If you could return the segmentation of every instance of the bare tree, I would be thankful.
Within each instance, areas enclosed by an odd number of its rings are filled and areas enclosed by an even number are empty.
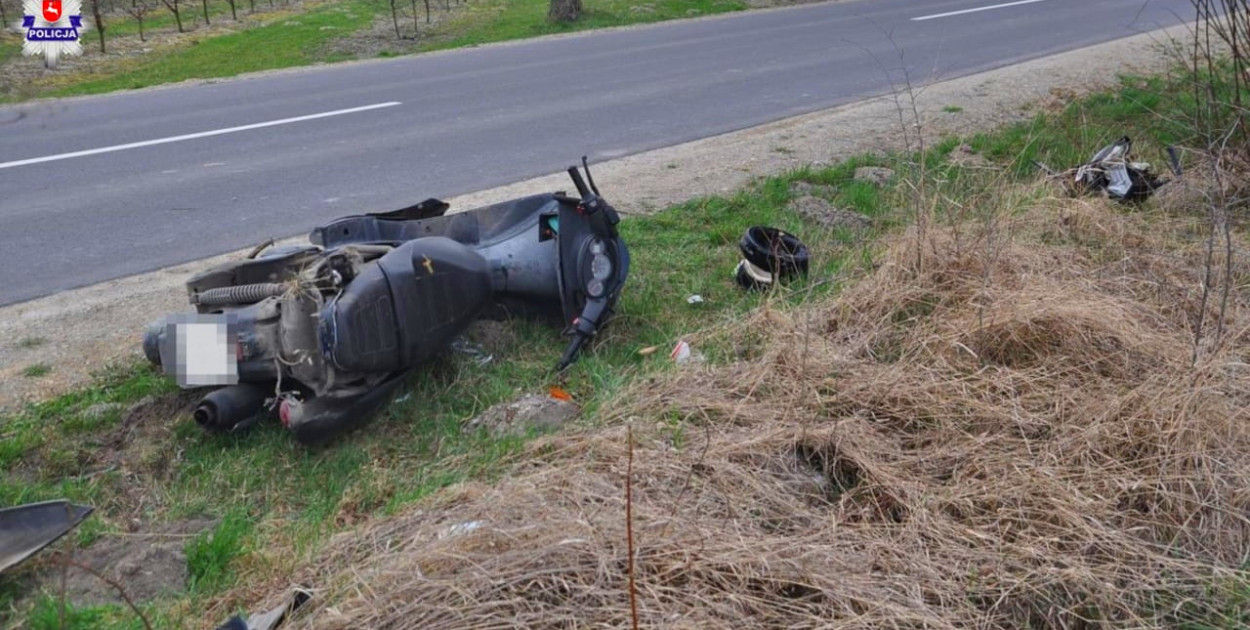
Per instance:
[[[238,21],[236,9],[236,0],[227,0],[230,7],[233,22],[234,21]]]
[[[398,21],[398,17],[397,0],[388,0],[390,10],[397,40],[402,38]]]
[[[179,0],[161,0],[165,7],[174,15],[178,32],[183,33],[185,32],[180,11]]]
[[[147,0],[131,0],[130,6],[124,11],[137,21],[138,29],[141,42],[146,41],[144,27],[144,18],[151,9],[152,5],[148,4]]]
[[[100,50],[103,55],[106,51],[106,46],[105,37],[106,27],[101,15],[99,4],[101,0],[91,0],[91,8],[95,24],[95,28],[98,29]]]
[[[431,21],[430,16],[430,0],[424,0],[425,11],[426,17],[426,23],[429,25]]]
[[[582,9],[581,0],[551,0],[549,8],[548,19],[557,22],[569,22],[576,21],[580,16]]]
[[[0,0],[0,24],[7,26],[8,22],[7,14],[5,10],[4,0]]]
[[[203,15],[205,22],[206,26],[211,25],[209,17],[208,8],[207,4],[208,0],[202,0]]]

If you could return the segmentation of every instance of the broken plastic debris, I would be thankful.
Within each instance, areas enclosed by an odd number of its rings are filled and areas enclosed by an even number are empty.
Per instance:
[[[73,504],[64,500],[55,500],[0,509],[0,572],[20,563],[57,540],[77,526],[94,511],[93,507]]]
[[[452,525],[441,532],[438,538],[443,538],[466,534],[481,528],[486,523],[483,521],[469,521]]]
[[[1129,162],[1129,155],[1132,144],[1130,137],[1124,136],[1117,141],[1100,149],[1088,162],[1068,171],[1077,192],[1100,191],[1113,199],[1124,201],[1141,201],[1168,182],[1154,174],[1150,164],[1142,162]],[[1179,174],[1179,164],[1174,148],[1169,147],[1168,155],[1171,162],[1173,172]],[[1050,170],[1039,164],[1038,165],[1051,174]]]
[[[697,294],[693,294],[686,299],[687,303],[692,305],[699,304],[704,302],[703,296]]]
[[[689,344],[684,340],[678,342],[671,352],[670,354],[670,358],[679,363],[681,363],[689,359],[691,355],[691,349]]]
[[[670,353],[670,357],[675,363],[682,364],[693,362],[701,362],[704,358],[702,354],[692,349],[688,342],[681,340]]]
[[[650,346],[642,348],[637,353],[642,356],[648,356],[654,353],[658,350],[659,346]]]
[[[571,394],[559,386],[551,386],[549,389],[549,394],[551,398],[558,400],[569,402],[573,400]]]
[[[493,359],[493,355],[489,354],[479,345],[470,341],[462,336],[452,342],[451,349],[456,353],[466,356],[475,361],[477,365],[484,366],[490,363]]]
[[[231,618],[224,624],[218,627],[217,630],[273,630],[283,624],[293,613],[310,600],[312,596],[311,592],[298,587],[293,593],[290,601],[282,604],[264,613],[254,614],[245,620],[240,614]]]

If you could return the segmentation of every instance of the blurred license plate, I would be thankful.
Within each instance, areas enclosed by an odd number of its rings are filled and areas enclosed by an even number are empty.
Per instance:
[[[185,388],[220,385],[230,385],[238,382],[237,350],[237,337],[233,316],[225,315],[186,314],[172,317],[167,320],[165,334],[160,348],[161,360],[165,373],[174,377],[179,385]]]

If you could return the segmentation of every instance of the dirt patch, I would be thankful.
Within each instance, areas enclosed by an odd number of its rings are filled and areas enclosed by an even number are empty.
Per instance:
[[[895,175],[895,170],[883,167],[860,167],[855,169],[854,176],[855,180],[869,183],[879,187],[885,186]]]
[[[506,321],[480,320],[473,323],[465,333],[465,339],[478,346],[492,357],[497,358],[506,353],[514,344],[516,340],[515,328]]]
[[[215,525],[211,519],[181,521],[144,528],[128,533],[104,536],[87,548],[76,551],[73,559],[121,584],[131,599],[140,602],[183,592],[187,585],[188,573],[184,546],[191,538]],[[65,594],[74,606],[86,606],[112,603],[122,604],[123,600],[116,590],[89,572],[72,566],[67,569]],[[57,569],[44,574],[44,591],[60,593],[61,570]]]
[[[104,470],[118,469],[127,474],[138,474],[154,479],[162,479],[177,467],[178,458],[172,455],[169,448],[175,441],[173,432],[176,421],[189,415],[194,406],[203,395],[203,391],[187,390],[161,396],[149,396],[131,405],[122,416],[121,423],[102,437],[100,447],[92,451],[95,465]]]
[[[814,196],[827,199],[831,197],[836,193],[836,189],[832,186],[826,185],[814,184],[804,181],[796,181],[791,184],[790,189],[791,195],[795,197],[808,196]]]
[[[808,195],[793,199],[787,207],[801,216],[829,229],[843,229],[857,231],[867,229],[871,224],[871,220],[866,216],[859,213],[834,207],[828,200]]]
[[[947,157],[948,162],[954,165],[966,168],[993,168],[992,163],[983,156],[973,150],[971,146],[967,144],[961,144],[950,151]]]
[[[530,395],[514,401],[497,404],[489,408],[481,414],[465,423],[463,430],[467,432],[484,429],[494,436],[512,436],[523,435],[532,430],[547,432],[558,429],[574,419],[580,414],[580,408],[574,403],[540,395]]]

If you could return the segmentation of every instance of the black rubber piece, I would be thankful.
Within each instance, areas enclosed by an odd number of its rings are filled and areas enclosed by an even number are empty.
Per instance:
[[[798,275],[808,274],[810,254],[807,247],[795,236],[779,229],[765,226],[755,226],[748,229],[741,239],[739,245],[745,259],[759,268],[770,271],[778,280],[784,281]]]
[[[160,347],[164,334],[166,325],[164,320],[149,324],[145,332],[142,343],[143,351],[147,359],[154,365],[161,366]]]
[[[752,274],[748,267],[749,262],[744,259],[740,261],[735,270],[735,281],[739,287],[750,291],[759,290],[766,290],[772,287],[773,283],[771,279],[761,279]]]
[[[404,383],[410,369],[393,374],[363,395],[341,398],[313,398],[304,402],[300,418],[292,418],[289,429],[300,443],[309,446],[323,445],[335,438],[363,425],[388,404]]]

